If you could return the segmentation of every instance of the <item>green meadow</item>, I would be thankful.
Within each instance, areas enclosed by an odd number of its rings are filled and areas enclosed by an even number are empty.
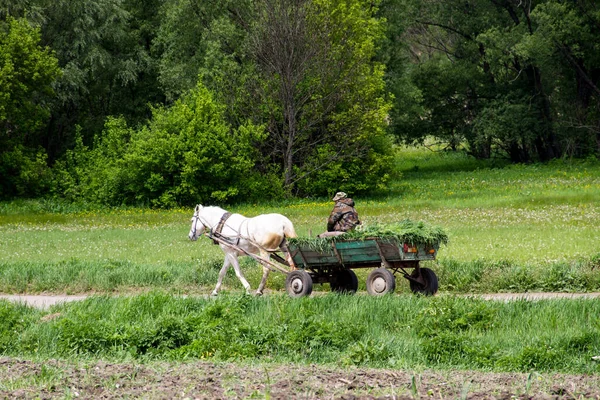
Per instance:
[[[505,165],[499,161],[478,161],[461,154],[410,148],[399,150],[397,161],[399,173],[387,194],[372,197],[354,196],[363,224],[397,222],[405,219],[418,220],[442,227],[450,237],[449,243],[440,249],[437,261],[427,265],[439,275],[440,292],[463,293],[541,291],[595,291],[600,289],[600,229],[600,162],[564,160],[542,165]],[[137,208],[97,209],[48,201],[31,200],[0,204],[0,292],[12,293],[65,292],[127,292],[159,288],[180,293],[208,293],[214,284],[223,259],[220,249],[205,238],[191,243],[187,238],[193,206],[171,210],[154,210]],[[313,236],[323,231],[332,205],[328,199],[304,199],[269,203],[237,205],[225,208],[249,216],[278,211],[292,219],[299,236]],[[252,259],[242,259],[243,269],[253,287],[257,286],[262,271]],[[284,275],[271,273],[267,287],[276,291],[284,289]],[[226,290],[237,291],[242,287],[231,272],[225,283]],[[397,292],[409,292],[407,282],[399,277]],[[362,283],[368,271],[358,271]],[[327,284],[314,289],[328,291]]]

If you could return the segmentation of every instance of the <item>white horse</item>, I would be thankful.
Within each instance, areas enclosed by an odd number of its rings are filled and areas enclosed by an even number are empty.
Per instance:
[[[248,294],[251,290],[250,285],[242,274],[238,261],[239,256],[250,254],[258,254],[269,261],[271,252],[277,251],[286,237],[292,238],[297,236],[292,223],[288,218],[280,214],[265,214],[250,218],[245,217],[239,214],[232,214],[219,207],[213,206],[204,207],[198,204],[193,215],[191,228],[188,236],[190,240],[194,241],[207,230],[212,234],[227,241],[244,251],[238,250],[220,242],[221,248],[225,254],[225,260],[219,274],[218,281],[211,295],[216,295],[221,287],[223,279],[230,265],[233,265],[236,274]],[[263,277],[255,294],[262,295],[270,269],[263,265]]]

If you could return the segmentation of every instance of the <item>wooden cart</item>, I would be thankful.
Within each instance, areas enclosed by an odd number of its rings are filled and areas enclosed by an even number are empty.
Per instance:
[[[438,278],[430,268],[420,268],[420,261],[435,259],[440,243],[435,243],[431,245],[403,243],[393,239],[381,238],[372,238],[363,240],[334,240],[325,248],[315,249],[308,245],[289,243],[282,247],[291,270],[286,277],[286,290],[291,297],[299,297],[309,295],[312,291],[313,283],[330,283],[332,291],[350,293],[356,292],[358,287],[358,279],[353,269],[362,268],[376,268],[367,276],[366,287],[369,294],[378,295],[394,292],[396,284],[395,274],[399,274],[409,280],[411,290],[415,293],[434,295],[438,289]]]

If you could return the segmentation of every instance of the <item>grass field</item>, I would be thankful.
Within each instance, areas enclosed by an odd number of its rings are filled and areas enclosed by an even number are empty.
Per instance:
[[[430,266],[440,276],[440,291],[454,292],[541,291],[594,291],[600,289],[600,245],[600,161],[576,162],[560,161],[543,165],[518,165],[506,166],[471,159],[459,153],[437,153],[424,149],[404,149],[399,152],[398,168],[403,173],[387,195],[369,198],[355,197],[361,218],[365,224],[394,222],[409,218],[441,226],[449,233],[450,243],[440,249],[438,261]],[[193,205],[183,209],[161,211],[144,209],[88,210],[84,208],[55,202],[31,201],[0,204],[0,292],[118,292],[160,287],[176,292],[205,293],[211,290],[222,262],[222,252],[207,239],[192,243],[187,238]],[[229,210],[251,216],[267,212],[281,212],[292,220],[300,237],[323,232],[332,204],[327,198],[232,206]],[[257,286],[261,272],[253,261],[245,259],[243,267],[253,287]],[[283,275],[271,274],[267,287],[276,290],[283,289]],[[230,273],[225,286],[233,291],[242,289],[236,278]],[[404,279],[400,278],[398,292],[409,291]],[[360,271],[359,278],[364,282],[365,271]]]
[[[224,295],[215,300],[204,298],[183,298],[156,292],[121,298],[95,296],[84,301],[58,306],[50,313],[0,301],[0,355],[52,358],[71,358],[149,361],[156,360],[199,360],[289,363],[307,363],[421,370],[428,368],[450,368],[524,372],[531,371],[593,374],[600,372],[600,364],[592,360],[600,348],[599,302],[595,300],[573,300],[493,302],[453,296],[425,297],[408,295],[378,297],[331,295],[293,300],[282,294],[257,298],[241,295]]]
[[[417,369],[428,367],[474,369],[489,371],[548,371],[597,374],[600,370],[591,357],[600,354],[599,306],[596,300],[559,300],[530,302],[492,303],[454,294],[508,291],[599,291],[600,283],[600,161],[508,166],[477,161],[456,153],[434,153],[427,150],[405,149],[399,152],[398,167],[403,173],[386,196],[354,197],[363,223],[392,222],[409,218],[444,227],[451,242],[440,249],[438,260],[427,265],[439,275],[440,294],[432,299],[411,295],[406,280],[398,278],[397,295],[383,297],[326,295],[294,300],[283,294],[284,275],[271,274],[268,284],[272,294],[263,298],[241,296],[241,286],[231,272],[227,277],[225,294],[215,300],[190,295],[209,293],[215,283],[223,258],[219,248],[206,238],[191,243],[187,238],[193,206],[175,210],[127,208],[107,210],[40,200],[0,203],[0,293],[95,293],[86,301],[41,311],[0,300],[0,354],[18,357],[137,360],[200,360],[309,363]],[[267,212],[279,212],[289,216],[301,236],[313,236],[322,231],[333,203],[326,199],[301,200],[232,206],[229,210],[251,216]],[[255,289],[262,273],[253,260],[245,259],[241,266]],[[315,286],[316,291],[329,291],[328,284]],[[359,271],[362,291],[366,271]]]

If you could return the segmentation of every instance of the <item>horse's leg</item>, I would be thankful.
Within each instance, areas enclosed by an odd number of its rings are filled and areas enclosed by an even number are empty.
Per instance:
[[[215,288],[211,294],[212,296],[216,296],[218,293],[222,284],[222,282],[224,278],[229,267],[230,263],[229,255],[225,253],[225,258],[224,263],[219,273],[218,280]]]
[[[250,284],[247,281],[243,275],[237,259],[237,256],[233,255],[231,255],[231,259],[236,275],[243,285],[245,289],[247,294],[249,294],[251,290]]]
[[[267,280],[270,270],[270,269],[265,266],[261,264],[263,269],[263,273],[261,281],[256,292],[256,295],[259,296],[263,294],[263,291],[266,285]],[[266,259],[267,261],[270,260],[270,253],[261,251],[261,257]]]

